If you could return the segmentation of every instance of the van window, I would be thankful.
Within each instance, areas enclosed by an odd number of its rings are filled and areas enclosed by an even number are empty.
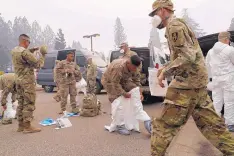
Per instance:
[[[75,51],[73,50],[61,50],[63,51],[58,51],[57,57],[58,58],[56,59],[61,61],[66,59],[67,57],[67,52],[71,52],[70,51],[74,52],[75,55]]]
[[[78,66],[79,64],[79,67],[85,67],[87,63],[86,62],[86,58],[83,56],[76,56],[76,62]]]
[[[45,59],[44,66],[41,68],[46,69],[53,69],[55,64],[56,57],[46,57]]]
[[[112,51],[111,54],[110,62],[111,62],[116,59],[117,59],[121,56],[124,54],[122,54],[118,51]]]

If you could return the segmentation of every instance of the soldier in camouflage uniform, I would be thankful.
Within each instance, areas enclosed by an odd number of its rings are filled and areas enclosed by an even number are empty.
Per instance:
[[[151,149],[151,156],[161,156],[165,155],[166,150],[169,146],[172,140],[178,133],[180,129],[188,120],[190,116],[192,116],[197,126],[204,136],[217,148],[226,156],[234,155],[234,137],[227,129],[224,122],[216,113],[213,105],[207,93],[208,75],[204,60],[203,54],[196,38],[194,34],[184,21],[173,16],[174,11],[173,8],[173,3],[169,0],[158,0],[153,3],[153,10],[150,14],[153,18],[154,27],[161,29],[166,27],[166,37],[168,41],[171,52],[170,60],[171,62],[162,70],[158,77],[159,84],[164,87],[162,80],[166,77],[173,76],[175,77],[170,84],[167,91],[164,103],[164,107],[160,117],[153,120],[152,124]]]
[[[79,111],[79,110],[76,105],[76,97],[77,95],[76,82],[79,82],[82,78],[81,72],[79,70],[75,62],[74,61],[74,54],[73,52],[69,52],[68,51],[66,60],[64,60],[58,63],[56,67],[56,73],[60,73],[61,75],[61,79],[59,87],[60,87],[61,103],[61,111],[58,113],[61,114],[65,111],[66,111],[67,99],[69,93],[70,95],[70,103],[72,108],[72,112],[74,113],[78,113]]]
[[[7,73],[0,76],[0,90],[2,90],[1,97],[1,104],[3,108],[3,112],[2,117],[4,114],[4,112],[7,108],[6,104],[7,104],[8,100],[7,102],[7,98],[10,92],[11,94],[12,92],[11,100],[12,98],[12,102],[13,104],[16,100],[16,89],[15,78],[15,74],[13,73]],[[2,124],[10,124],[12,123],[12,119],[3,119]]]
[[[138,69],[141,63],[141,59],[136,55],[132,55],[129,59],[117,59],[112,62],[102,76],[102,81],[101,79],[102,84],[107,92],[108,98],[111,103],[116,99],[121,96],[123,96],[126,98],[131,98],[131,94],[127,93],[137,87],[141,87],[139,76],[135,73],[137,73],[137,67]],[[128,135],[130,134],[128,130],[126,129],[124,125],[118,125],[117,127],[120,134]],[[145,121],[145,126],[148,132],[150,132],[150,121]],[[143,96],[141,91],[141,99],[143,99]]]
[[[33,53],[34,51],[39,49],[39,48],[27,49],[30,43],[30,39],[27,35],[23,34],[19,36],[19,46],[16,47],[11,51],[13,64],[16,78],[17,100],[18,100],[17,115],[18,121],[19,123],[18,132],[31,133],[40,132],[41,130],[42,129],[31,127],[31,122],[33,118],[33,112],[35,109],[36,92],[35,87],[35,80],[34,69],[42,67],[44,65],[45,55],[47,52],[47,50],[45,46],[41,47],[40,50],[40,57],[37,59]]]
[[[4,110],[6,109],[7,97],[9,93],[12,93],[12,102],[13,104],[16,100],[16,91],[15,74],[13,73],[7,73],[0,76],[0,90],[2,90],[1,97],[1,105],[3,106]]]
[[[121,49],[120,52],[123,53],[123,56],[120,56],[120,59],[129,59],[131,56],[136,55],[138,56],[136,52],[130,50],[127,43],[122,43],[119,48]],[[137,71],[136,75],[137,74],[136,78],[139,78],[142,85],[143,84],[144,84],[146,79],[146,75],[141,73],[142,69],[142,62],[141,64],[138,68]]]
[[[53,98],[58,102],[62,101],[61,100],[60,89],[59,85],[60,85],[61,78],[61,74],[60,73],[56,73],[56,68],[57,64],[61,61],[57,60],[55,61],[54,76],[54,82],[56,83],[57,89],[57,93],[56,94]]]
[[[87,70],[87,93],[90,94],[95,94],[96,88],[96,83],[97,71],[97,67],[94,63],[93,65],[92,58],[88,58],[88,62],[86,63],[88,63]]]

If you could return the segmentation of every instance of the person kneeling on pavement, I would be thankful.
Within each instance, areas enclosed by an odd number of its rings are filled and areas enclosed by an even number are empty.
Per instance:
[[[9,93],[12,93],[11,99],[13,100],[10,102],[14,103],[16,100],[16,91],[15,74],[13,73],[7,73],[0,76],[0,90],[2,90],[1,97],[1,104],[3,108],[3,113],[7,108],[6,104],[10,101],[7,101],[7,96],[8,98]],[[12,119],[3,119],[2,124],[10,124],[12,123]],[[3,117],[3,114],[2,115]]]
[[[141,60],[137,55],[133,55],[135,56],[132,56],[128,59],[119,59],[115,60],[110,64],[105,72],[102,77],[102,84],[107,92],[108,97],[110,102],[112,103],[112,117],[113,121],[112,124],[116,125],[115,130],[116,130],[121,134],[125,135],[129,135],[130,133],[128,127],[125,122],[126,120],[123,116],[123,114],[126,114],[125,111],[122,106],[124,103],[117,108],[118,113],[114,115],[113,113],[114,103],[122,97],[126,98],[131,100],[136,97],[131,95],[132,91],[135,90],[139,92],[139,96],[137,100],[142,101],[143,99],[142,91],[140,89],[140,77],[136,77],[137,69],[141,64]],[[151,119],[143,109],[142,103],[140,101],[140,105],[132,106],[134,111],[133,113],[135,118],[138,120],[144,121],[144,124],[146,129],[150,134],[151,132]]]

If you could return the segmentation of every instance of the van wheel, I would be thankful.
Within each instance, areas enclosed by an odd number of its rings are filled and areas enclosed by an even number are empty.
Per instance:
[[[54,86],[44,86],[44,88],[45,92],[49,93],[53,92],[54,88]]]
[[[96,94],[100,94],[102,89],[101,84],[97,79],[96,81]]]

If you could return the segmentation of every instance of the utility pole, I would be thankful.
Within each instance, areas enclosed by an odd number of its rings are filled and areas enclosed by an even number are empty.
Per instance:
[[[99,34],[94,34],[90,35],[86,35],[82,37],[85,38],[90,38],[91,42],[91,51],[93,51],[93,37],[99,37],[101,35]]]

